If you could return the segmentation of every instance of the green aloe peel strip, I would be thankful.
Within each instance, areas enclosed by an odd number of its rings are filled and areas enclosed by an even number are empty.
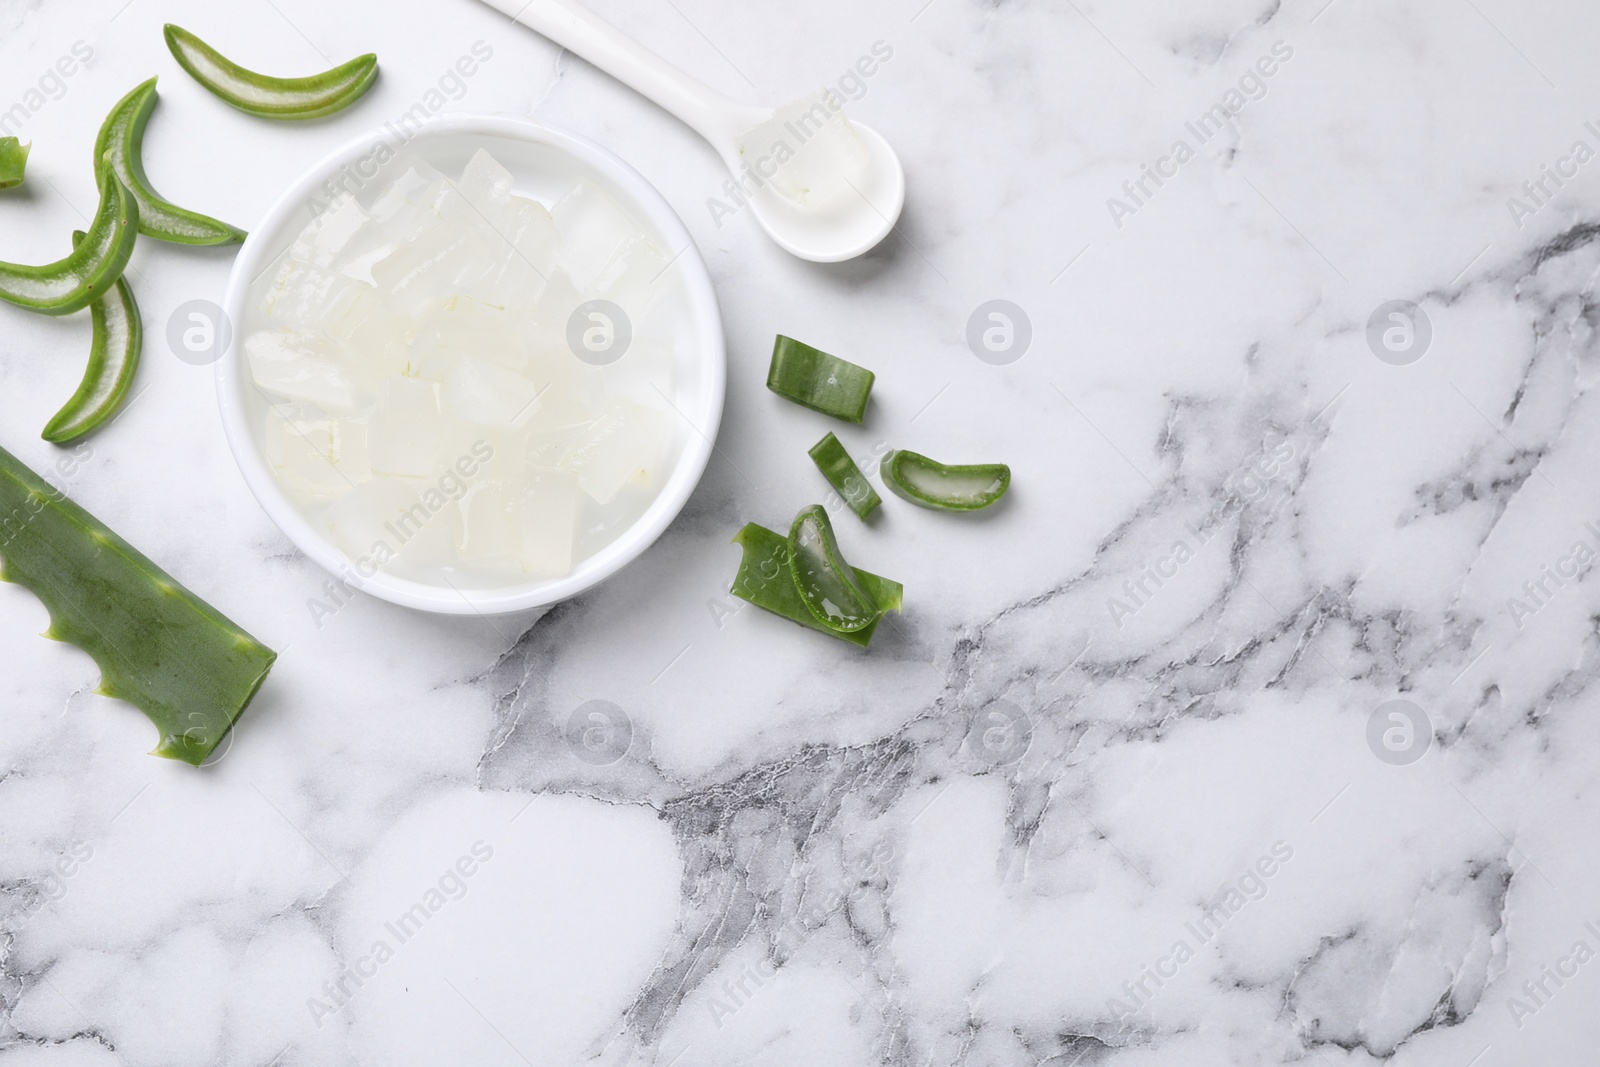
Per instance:
[[[20,186],[24,180],[27,161],[32,145],[23,145],[16,136],[0,137],[0,190],[14,188]]]
[[[369,90],[378,76],[377,55],[367,54],[320,74],[301,78],[279,78],[263,75],[239,66],[184,29],[169,23],[164,30],[168,47],[181,66],[204,87],[235,108],[258,117],[289,120],[304,120],[330,115],[352,104]]]
[[[867,481],[857,465],[834,434],[830,432],[809,450],[809,455],[827,480],[841,496],[856,515],[864,521],[881,503],[881,498]]]
[[[842,420],[857,423],[862,422],[875,376],[873,372],[783,335],[777,335],[766,384],[770,390],[796,403]]]
[[[974,511],[988,507],[1003,497],[1009,488],[1011,472],[1005,464],[988,464],[956,466],[942,464],[916,453],[904,450],[892,450],[883,457],[880,466],[881,479],[891,491],[910,502],[931,509],[953,511]]]
[[[155,192],[147,179],[142,160],[142,146],[145,130],[157,100],[156,79],[151,78],[133,90],[114,107],[103,123],[96,142],[95,160],[108,162],[120,181],[129,189],[138,204],[140,232],[155,239],[182,244],[204,246],[235,244],[245,240],[245,232],[218,220],[174,205]]]
[[[78,311],[109,291],[125,269],[138,234],[138,209],[132,195],[106,166],[99,173],[100,203],[86,238],[65,259],[39,267],[0,262],[0,299],[44,314],[63,315]]]
[[[743,555],[731,591],[736,596],[764,610],[861,647],[867,648],[884,612],[900,610],[903,596],[901,584],[863,570],[854,569],[855,579],[878,607],[878,618],[859,630],[844,632],[824,625],[806,605],[792,578],[789,567],[788,539],[784,535],[750,522],[732,539],[743,548]]]
[[[250,702],[273,665],[277,655],[190,592],[126,542],[4,450],[0,448],[0,577],[29,589],[48,609],[52,623],[44,636],[78,645],[93,658],[103,673],[97,692],[132,703],[148,716],[162,735],[154,754],[199,765],[214,751]]]
[[[41,437],[53,443],[64,444],[91,432],[114,415],[125,399],[137,369],[142,349],[142,321],[131,289],[125,277],[117,279],[113,292],[95,301],[90,307],[92,323],[92,342],[89,362],[77,391],[45,427]],[[81,231],[73,234],[75,246],[86,237]]]

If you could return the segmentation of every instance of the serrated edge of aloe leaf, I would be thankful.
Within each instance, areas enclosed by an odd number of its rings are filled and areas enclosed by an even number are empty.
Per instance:
[[[83,309],[110,289],[128,264],[138,235],[137,203],[108,166],[99,172],[100,203],[89,230],[89,238],[64,259],[40,267],[0,262],[0,300],[44,314],[61,316]],[[32,286],[37,295],[27,295],[20,290]]]
[[[801,509],[792,522],[786,542],[789,556],[787,563],[791,577],[803,603],[826,628],[842,633],[853,633],[863,629],[880,617],[882,613],[875,600],[855,576],[854,569],[843,557],[826,510],[819,505],[810,505]],[[823,562],[844,585],[873,610],[858,625],[848,626],[840,625],[832,620],[808,592],[801,570],[801,553],[797,548],[799,532],[808,519],[816,519],[821,539]]]
[[[957,512],[972,512],[985,509],[1002,499],[1009,490],[1011,472],[1008,465],[995,463],[959,465],[943,464],[919,453],[901,449],[891,449],[880,462],[880,477],[889,490],[908,502],[933,510]],[[936,497],[919,491],[904,481],[897,465],[903,458],[909,462],[925,464],[940,475],[955,475],[968,472],[995,471],[999,488],[978,503],[965,504],[951,503],[949,497]]]
[[[32,143],[24,144],[15,136],[0,137],[0,154],[12,149],[17,154],[12,157],[15,161],[15,176],[11,177],[1,164],[0,166],[0,191],[19,187],[24,184],[28,159],[31,152]]]
[[[90,305],[92,321],[92,341],[89,361],[78,389],[48,423],[40,436],[53,444],[67,444],[95,430],[116,413],[128,393],[140,360],[143,335],[142,320],[132,290],[125,277],[117,278],[113,293],[101,297]],[[75,246],[85,238],[82,231],[74,231]],[[110,378],[110,389],[100,388]],[[112,367],[114,373],[107,375],[108,365]]]
[[[104,120],[95,144],[96,166],[109,164],[122,182],[129,188],[140,208],[140,232],[155,239],[191,246],[215,246],[241,243],[247,236],[245,232],[218,219],[179,206],[165,199],[152,188],[143,166],[142,149],[144,133],[158,98],[156,77],[152,77],[124,96],[112,109]]]
[[[286,120],[302,120],[323,117],[349,107],[369,90],[379,73],[376,53],[367,53],[322,73],[298,78],[278,78],[255,72],[230,60],[191,32],[172,23],[164,26],[164,35],[174,59],[200,84],[229,105],[257,117]]]
[[[137,706],[161,733],[155,754],[198,765],[228,736],[274,666],[278,655],[191,591],[4,449],[0,447],[0,578],[30,590],[47,609],[51,621],[45,636],[75,644],[91,656],[102,672],[96,691]],[[63,589],[50,576],[52,571],[69,583],[91,587]],[[197,650],[210,659],[198,665],[192,660]],[[185,645],[175,645],[178,632],[185,634]],[[190,633],[191,622],[207,629]],[[52,529],[35,528],[42,521]]]

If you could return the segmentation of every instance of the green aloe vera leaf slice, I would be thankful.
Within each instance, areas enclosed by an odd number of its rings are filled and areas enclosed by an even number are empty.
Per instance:
[[[869,483],[837,437],[830,430],[808,453],[824,476],[855,514],[864,521],[881,503],[881,498]]]
[[[802,600],[824,626],[846,633],[860,630],[875,621],[881,613],[877,604],[855,576],[855,570],[844,560],[826,510],[818,504],[801,509],[793,522],[788,536],[789,570]]]
[[[154,754],[200,765],[230,731],[272,668],[276,655],[177,581],[5,450],[0,449],[0,578],[28,588],[46,607],[52,620],[45,636],[77,645],[93,658],[103,673],[97,692],[132,703],[148,716],[161,733]]]
[[[80,385],[72,397],[49,422],[42,433],[43,439],[58,444],[67,443],[96,429],[118,410],[126,397],[136,372],[142,349],[142,320],[128,280],[124,276],[116,281],[113,292],[91,303],[92,339],[90,358]],[[79,231],[73,234],[75,246],[86,237]]]
[[[858,423],[862,421],[875,377],[873,372],[783,335],[777,335],[766,384],[770,390],[796,403],[842,420]]]
[[[854,571],[857,580],[880,608],[880,616],[869,625],[853,632],[843,632],[825,625],[814,615],[801,598],[789,571],[788,541],[785,535],[750,522],[732,539],[743,548],[743,556],[730,592],[736,596],[764,610],[861,647],[868,647],[884,612],[900,610],[903,596],[902,584],[859,569]]]
[[[366,54],[325,72],[302,78],[277,78],[251,71],[229,60],[193,34],[170,23],[163,28],[168,47],[181,66],[204,87],[233,107],[258,117],[289,120],[305,120],[329,115],[351,105],[371,88],[379,74],[376,54]]]
[[[95,160],[108,162],[121,182],[128,188],[139,205],[139,232],[153,238],[174,243],[198,246],[228,245],[242,242],[247,235],[244,231],[211,217],[174,205],[155,192],[147,179],[142,160],[142,146],[145,130],[158,98],[154,77],[134,89],[115,105],[104,121],[95,144]]]
[[[108,166],[98,169],[100,202],[86,237],[66,258],[44,266],[30,266],[0,262],[0,299],[42,313],[61,316],[81,309],[108,292],[125,269],[138,235],[138,206],[133,197]]]
[[[15,188],[24,182],[27,161],[31,150],[31,145],[22,145],[16,136],[0,137],[0,190]]]
[[[944,465],[917,453],[904,450],[890,450],[880,462],[880,473],[885,486],[905,500],[931,509],[953,511],[974,511],[988,507],[1003,497],[1009,488],[1011,472],[1005,464]]]

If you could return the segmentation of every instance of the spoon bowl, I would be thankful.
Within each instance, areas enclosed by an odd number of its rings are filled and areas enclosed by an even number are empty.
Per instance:
[[[860,256],[876,246],[892,230],[903,208],[905,193],[905,171],[891,146],[878,131],[858,123],[851,123],[870,157],[864,178],[820,208],[802,208],[766,185],[756,191],[749,204],[760,224],[780,247],[800,258],[815,262],[839,262]],[[737,177],[739,172],[736,160],[723,157]]]
[[[687,124],[709,142],[729,168],[736,184],[744,185],[747,173],[739,149],[741,137],[774,114],[770,109],[757,108],[730,100],[685,74],[593,14],[575,0],[484,0],[488,5],[536,31],[622,81]],[[827,203],[812,208],[794,203],[765,184],[747,199],[755,218],[779,246],[802,259],[818,262],[840,262],[868,252],[894,228],[904,204],[905,175],[903,166],[887,140],[870,127],[851,122],[870,158],[863,179],[852,183],[853,193],[839,193]]]

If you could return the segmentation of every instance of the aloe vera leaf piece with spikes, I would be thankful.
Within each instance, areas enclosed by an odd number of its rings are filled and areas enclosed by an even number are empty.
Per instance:
[[[103,673],[97,692],[133,703],[157,726],[161,738],[153,754],[201,765],[228,734],[265,679],[277,655],[187,589],[140,552],[6,451],[0,448],[0,579],[20,584],[40,599],[52,618],[46,637],[72,643],[91,655]]]

